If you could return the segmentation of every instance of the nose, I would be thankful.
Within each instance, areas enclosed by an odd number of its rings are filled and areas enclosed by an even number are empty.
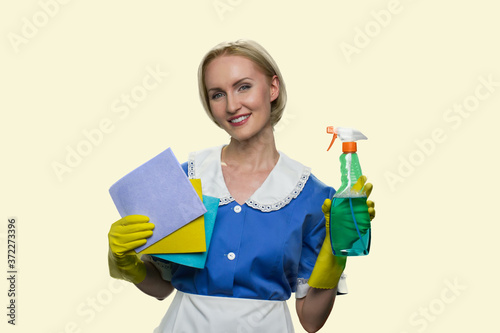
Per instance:
[[[228,93],[227,96],[227,104],[226,111],[229,113],[235,113],[241,108],[241,104],[238,98],[238,97],[233,94]]]

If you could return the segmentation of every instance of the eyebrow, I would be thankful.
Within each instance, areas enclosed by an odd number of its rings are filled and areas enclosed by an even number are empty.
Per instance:
[[[235,87],[236,86],[243,81],[248,79],[249,80],[253,81],[252,79],[248,77],[243,77],[245,78],[240,79],[234,83],[233,83],[232,87]],[[213,90],[222,90],[221,88],[215,87],[214,88],[208,89],[208,93],[209,92]]]

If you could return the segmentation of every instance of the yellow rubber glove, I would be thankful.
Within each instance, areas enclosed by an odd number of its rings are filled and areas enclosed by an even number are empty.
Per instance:
[[[341,257],[333,255],[330,239],[330,215],[331,201],[330,199],[326,199],[321,207],[325,217],[326,236],[311,275],[308,284],[312,287],[322,289],[331,289],[335,288],[346,265],[346,261],[347,257]]]
[[[136,284],[142,282],[146,276],[146,268],[144,262],[138,258],[137,254],[132,250],[146,243],[146,238],[152,237],[154,227],[154,223],[149,223],[149,217],[141,215],[129,215],[113,223],[108,234],[109,245],[108,258],[108,263],[110,275],[115,278],[125,280]]]
[[[316,262],[312,273],[308,282],[309,286],[321,289],[332,289],[336,287],[343,271],[345,269],[347,257],[335,256],[332,250],[330,238],[330,217],[331,201],[330,199],[326,199],[321,207],[325,217],[326,236]],[[362,191],[369,197],[373,188],[372,183],[366,183],[366,176],[361,176],[351,190],[357,192]],[[374,203],[367,200],[368,211],[371,219],[375,217]]]

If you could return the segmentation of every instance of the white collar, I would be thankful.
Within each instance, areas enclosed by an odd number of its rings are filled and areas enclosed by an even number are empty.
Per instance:
[[[275,211],[287,205],[293,199],[299,195],[306,183],[310,175],[311,169],[290,158],[283,153],[279,151],[280,156],[278,162],[264,182],[245,203],[252,208],[265,212]],[[224,145],[190,153],[188,163],[188,177],[191,178],[201,179],[203,194],[210,196],[216,197],[220,199],[219,205],[224,205],[234,201],[225,184],[223,177],[221,166],[221,151]]]

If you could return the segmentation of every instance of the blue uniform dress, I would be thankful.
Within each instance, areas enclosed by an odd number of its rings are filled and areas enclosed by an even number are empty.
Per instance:
[[[189,161],[182,165],[188,177],[201,179],[203,194],[219,198],[220,203],[205,267],[200,269],[174,264],[167,264],[154,260],[148,255],[145,259],[155,263],[166,279],[171,281],[178,293],[156,332],[294,332],[286,302],[294,291],[299,299],[307,294],[307,283],[314,266],[325,236],[324,218],[321,207],[325,199],[333,196],[335,190],[319,181],[307,167],[281,153],[278,162],[260,188],[241,206],[231,196],[224,182],[221,166],[221,150],[223,145],[190,154]],[[339,293],[347,293],[344,276],[339,284]]]

